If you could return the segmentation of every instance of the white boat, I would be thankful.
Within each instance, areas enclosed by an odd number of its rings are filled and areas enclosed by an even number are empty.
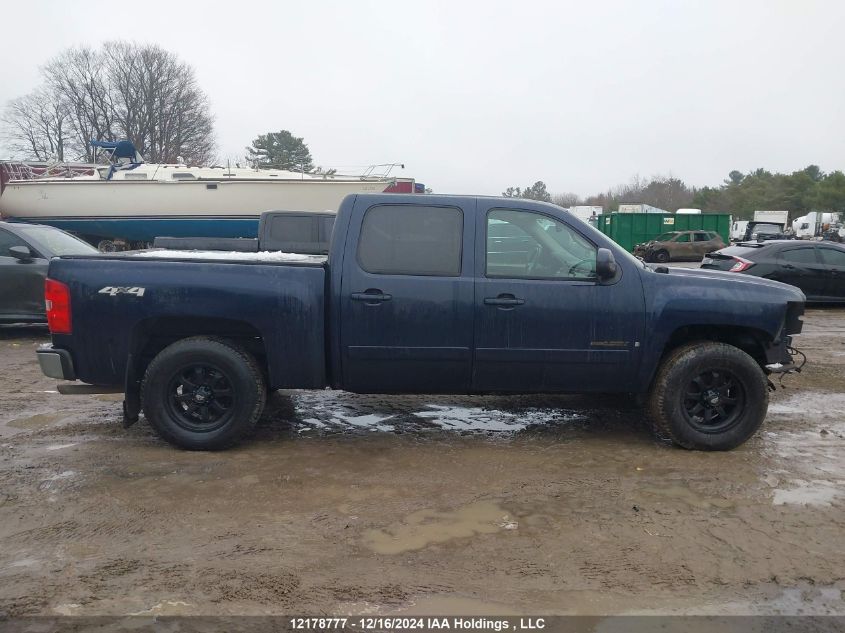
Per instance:
[[[412,179],[391,177],[387,174],[354,176],[331,173],[301,173],[283,170],[221,167],[194,167],[181,164],[150,164],[141,162],[130,143],[121,142],[97,144],[113,150],[124,143],[122,158],[114,151],[112,165],[94,166],[90,174],[59,178],[54,177],[12,180],[7,183],[0,198],[0,216],[16,220],[48,224],[80,235],[92,242],[120,240],[128,243],[151,242],[157,236],[256,237],[260,212],[272,209],[311,211],[335,210],[345,195],[388,191],[412,193],[420,188]],[[130,150],[134,156],[127,161]]]

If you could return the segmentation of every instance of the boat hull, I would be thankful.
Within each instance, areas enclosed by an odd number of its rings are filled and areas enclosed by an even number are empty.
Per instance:
[[[0,215],[13,220],[47,224],[89,237],[135,241],[152,241],[156,236],[239,237],[256,237],[260,213],[267,210],[323,211],[337,209],[342,199],[348,194],[382,192],[391,182],[314,180],[292,181],[243,180],[239,181],[67,181],[11,181],[0,198]]]

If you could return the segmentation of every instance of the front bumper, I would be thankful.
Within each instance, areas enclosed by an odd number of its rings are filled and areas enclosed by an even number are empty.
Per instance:
[[[73,362],[70,354],[67,350],[56,349],[49,345],[40,348],[36,351],[38,360],[43,374],[48,377],[63,380],[76,380]]]

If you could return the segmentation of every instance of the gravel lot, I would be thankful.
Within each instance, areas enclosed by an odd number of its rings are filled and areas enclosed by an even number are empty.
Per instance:
[[[639,411],[624,399],[569,397],[415,397],[359,396],[338,392],[281,392],[274,397],[254,439],[226,453],[181,452],[158,440],[143,421],[127,430],[121,428],[120,396],[59,396],[55,382],[40,375],[33,350],[49,339],[43,328],[0,327],[0,615],[41,614],[518,613],[845,613],[845,310],[810,309],[797,344],[810,357],[806,370],[773,394],[767,422],[758,435],[735,452],[710,454],[677,450],[654,436]]]

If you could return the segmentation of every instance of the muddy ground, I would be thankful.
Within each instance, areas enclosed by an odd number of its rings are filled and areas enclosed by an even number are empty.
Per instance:
[[[253,440],[226,453],[193,453],[176,450],[158,439],[144,422],[123,430],[119,396],[59,396],[55,382],[40,375],[33,350],[49,338],[41,328],[0,327],[0,614],[115,614],[148,613],[220,614],[557,613],[845,613],[845,309],[812,309],[797,343],[809,356],[808,368],[773,395],[767,423],[756,437],[734,452],[707,454],[676,449],[654,436],[641,414],[623,400],[574,397],[372,397],[333,392],[282,392],[275,396]]]

